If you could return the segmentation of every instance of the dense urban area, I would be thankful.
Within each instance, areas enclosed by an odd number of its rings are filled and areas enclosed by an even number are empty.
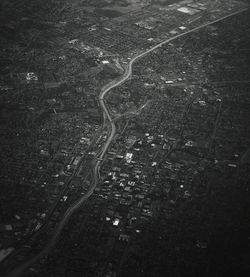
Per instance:
[[[250,14],[246,0],[23,0],[1,0],[0,5],[0,113],[1,168],[0,197],[0,276],[49,277],[63,276],[110,277],[150,277],[247,276],[250,272],[250,92]]]

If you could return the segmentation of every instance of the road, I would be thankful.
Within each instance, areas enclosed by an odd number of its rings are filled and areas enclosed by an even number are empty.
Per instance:
[[[92,185],[83,197],[81,197],[78,201],[68,208],[62,219],[58,224],[54,231],[53,235],[48,243],[41,252],[36,255],[23,263],[19,265],[6,275],[6,277],[13,277],[20,276],[24,270],[25,270],[44,256],[46,256],[54,246],[64,227],[70,218],[73,213],[80,208],[85,201],[92,195],[98,183],[100,174],[100,167],[103,159],[116,133],[116,127],[114,121],[112,119],[105,102],[105,96],[114,88],[119,86],[129,79],[132,73],[133,64],[138,60],[151,52],[172,41],[203,28],[210,25],[223,20],[227,18],[235,15],[247,10],[249,8],[245,8],[245,9],[229,14],[218,19],[199,26],[183,33],[177,35],[165,40],[151,48],[139,54],[131,59],[128,64],[123,75],[120,79],[112,81],[103,88],[99,96],[99,101],[105,117],[107,118],[111,128],[109,136],[102,149],[100,156],[96,158],[96,162],[93,169],[94,179]]]

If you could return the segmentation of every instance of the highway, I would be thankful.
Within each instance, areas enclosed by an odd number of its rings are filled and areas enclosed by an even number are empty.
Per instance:
[[[111,116],[105,102],[105,96],[114,88],[119,86],[128,80],[132,74],[133,64],[138,60],[153,51],[170,42],[207,26],[223,20],[227,18],[242,12],[249,8],[245,8],[245,9],[229,14],[218,19],[207,23],[177,35],[165,40],[149,49],[137,55],[130,60],[128,64],[122,77],[118,80],[114,80],[102,88],[101,92],[99,96],[99,102],[104,114],[104,118],[106,117],[110,126],[110,133],[103,147],[99,157],[96,157],[95,162],[93,169],[94,180],[91,186],[84,196],[82,196],[79,200],[69,207],[61,220],[56,227],[50,240],[40,253],[27,260],[20,264],[4,277],[14,277],[19,276],[28,268],[33,264],[43,257],[49,254],[49,253],[56,243],[64,227],[67,223],[73,213],[79,209],[82,205],[93,193],[98,184],[99,180],[101,163],[116,133],[116,127],[114,121]]]

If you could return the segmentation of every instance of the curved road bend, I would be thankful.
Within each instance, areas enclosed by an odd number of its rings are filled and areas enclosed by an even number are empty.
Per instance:
[[[4,277],[13,277],[20,276],[24,270],[25,270],[44,256],[48,254],[51,249],[55,244],[62,230],[70,218],[73,213],[80,208],[83,203],[92,195],[98,183],[99,177],[100,166],[101,162],[107,151],[111,143],[116,132],[116,127],[113,121],[106,105],[104,99],[107,93],[112,89],[120,85],[126,81],[132,74],[132,69],[134,62],[151,52],[162,46],[167,43],[200,29],[245,11],[249,8],[243,9],[220,18],[197,27],[168,39],[141,53],[131,59],[128,65],[124,74],[120,80],[113,81],[104,87],[101,92],[99,96],[99,101],[102,108],[104,114],[107,118],[111,128],[111,132],[103,148],[102,152],[97,161],[93,169],[94,177],[93,185],[91,187],[84,196],[80,198],[77,202],[68,208],[65,214],[62,219],[57,226],[49,242],[40,253],[19,265],[6,275]]]

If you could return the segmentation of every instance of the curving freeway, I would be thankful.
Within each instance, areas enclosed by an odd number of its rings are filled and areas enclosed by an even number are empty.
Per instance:
[[[188,34],[232,16],[244,11],[248,9],[247,8],[222,17],[218,19],[199,26],[185,32],[172,37],[137,55],[131,59],[126,67],[125,72],[121,78],[113,81],[107,85],[103,87],[99,96],[99,102],[104,114],[104,118],[108,119],[108,122],[110,126],[110,133],[102,149],[102,151],[99,157],[96,157],[95,164],[93,168],[93,172],[94,178],[93,182],[91,186],[84,196],[79,199],[76,203],[69,207],[61,220],[58,224],[50,240],[40,253],[19,265],[6,275],[6,277],[13,277],[20,276],[23,272],[25,270],[44,256],[46,256],[55,244],[61,232],[73,213],[80,208],[83,203],[92,195],[98,183],[99,179],[100,166],[105,155],[116,133],[116,127],[114,121],[111,116],[105,102],[105,97],[109,91],[125,82],[125,81],[129,79],[132,74],[132,70],[134,62],[153,51],[159,48],[165,44]]]

